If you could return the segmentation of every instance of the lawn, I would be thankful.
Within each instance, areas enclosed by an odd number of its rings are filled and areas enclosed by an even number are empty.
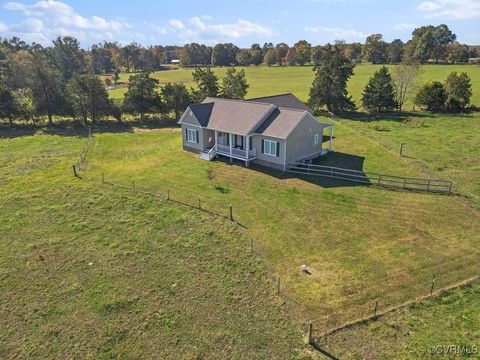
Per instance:
[[[405,359],[411,360],[447,358],[451,359],[478,358],[480,353],[480,314],[478,310],[480,291],[480,285],[478,282],[467,287],[446,293],[439,298],[426,301],[416,305],[389,314],[376,321],[372,321],[362,325],[355,326],[330,336],[327,340],[321,342],[321,345],[342,359],[368,359],[372,360],[389,359]],[[452,345],[462,347],[471,353],[463,355],[459,353],[439,354],[432,353],[432,349],[438,350]]]
[[[424,113],[415,113],[402,116],[390,115],[381,115],[374,117],[367,117],[368,121],[364,121],[365,117],[351,116],[340,121],[354,131],[363,134],[395,152],[399,151],[400,144],[404,142],[404,160],[438,178],[447,178],[455,181],[457,187],[460,192],[474,194],[480,201],[480,113],[475,113],[468,115],[451,115],[445,114],[435,115]]]
[[[276,296],[273,277],[260,259],[249,254],[248,241],[233,223],[199,211],[86,180],[74,179],[70,167],[77,159],[86,138],[71,136],[35,135],[0,140],[0,240],[0,358],[47,359],[71,358],[100,359],[129,358],[174,359],[226,358],[251,359],[305,357],[310,355],[303,345],[300,328],[287,313],[281,300]]]
[[[283,294],[294,302],[298,318],[313,321],[318,332],[370,313],[375,299],[381,299],[383,306],[394,305],[429,292],[432,277],[437,277],[437,286],[445,286],[457,282],[478,273],[475,266],[480,242],[480,216],[458,197],[386,190],[329,181],[288,177],[259,168],[246,169],[240,164],[201,161],[193,154],[181,150],[181,133],[176,129],[166,130],[120,134],[101,134],[96,136],[87,176],[99,182],[102,171],[109,180],[130,186],[133,179],[137,187],[165,194],[169,190],[172,197],[196,205],[200,199],[203,206],[227,214],[229,205],[233,205],[235,217],[245,224],[254,239],[254,247],[280,275]],[[426,172],[376,142],[343,125],[341,121],[337,123],[335,151],[324,162],[347,166],[359,166],[366,171],[377,171],[400,175],[425,176]],[[304,263],[313,271],[311,276],[304,275],[299,269]]]
[[[314,75],[312,66],[298,67],[269,67],[262,66],[245,68],[247,79],[250,86],[247,97],[257,97],[287,92],[291,92],[304,101],[308,101],[308,94]],[[480,106],[480,66],[476,65],[423,65],[421,74],[418,79],[418,83],[422,84],[430,80],[444,81],[450,72],[455,71],[468,73],[472,79],[473,94],[472,103]],[[349,91],[358,106],[361,105],[361,95],[368,80],[381,65],[361,64],[355,68],[355,74],[349,82]],[[153,73],[154,78],[159,79],[161,83],[174,82],[184,83],[188,87],[193,86],[192,75],[193,69],[176,69]],[[125,88],[110,91],[111,97],[118,98],[123,96]],[[227,68],[213,68],[221,80],[225,75]],[[127,82],[130,74],[121,74],[121,82]],[[409,100],[403,109],[410,110],[413,105]]]

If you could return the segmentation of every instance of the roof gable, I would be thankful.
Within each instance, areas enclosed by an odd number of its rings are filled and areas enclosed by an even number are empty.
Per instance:
[[[245,135],[249,134],[257,128],[270,114],[275,108],[273,105],[261,103],[250,103],[239,100],[233,100],[218,98],[206,98],[202,104],[211,104],[212,108],[208,123],[205,127],[214,130],[229,132],[241,135]]]
[[[204,103],[200,104],[190,105],[190,109],[195,116],[201,127],[207,127],[208,124],[210,119],[214,103]]]

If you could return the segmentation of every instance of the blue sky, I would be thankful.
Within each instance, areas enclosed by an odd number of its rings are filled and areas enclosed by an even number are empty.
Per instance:
[[[232,42],[245,48],[254,42],[286,42],[290,44],[304,38],[315,45],[340,39],[363,42],[366,36],[372,33],[382,33],[388,42],[396,38],[409,39],[413,28],[422,25],[446,23],[458,36],[459,41],[469,44],[480,44],[480,0],[406,0],[400,1],[378,0],[243,0],[235,2],[210,0],[197,1],[189,0],[150,1],[98,0],[36,0],[30,1],[19,0],[15,1],[0,1],[0,37],[18,36],[29,42],[33,41],[46,45],[59,35],[72,35],[78,38],[84,47],[103,40],[118,41],[124,44],[134,41],[147,45],[156,44],[183,44],[194,41],[211,45],[218,42]]]

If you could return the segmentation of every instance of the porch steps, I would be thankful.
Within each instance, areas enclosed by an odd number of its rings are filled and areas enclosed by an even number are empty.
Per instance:
[[[210,159],[209,155],[207,151],[203,151],[199,154],[198,158],[202,159],[203,160],[210,161]]]

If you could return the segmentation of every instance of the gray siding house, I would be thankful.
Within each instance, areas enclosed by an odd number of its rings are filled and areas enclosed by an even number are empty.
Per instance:
[[[291,94],[283,94],[274,96],[243,100],[233,100],[218,98],[206,98],[202,103],[189,106],[179,121],[182,128],[182,141],[184,150],[192,151],[199,154],[199,158],[210,161],[219,156],[245,161],[246,166],[252,163],[285,170],[288,164],[314,158],[327,153],[332,150],[333,142],[333,124],[317,120],[303,103]],[[324,132],[328,127],[329,131],[328,145],[324,147]]]

